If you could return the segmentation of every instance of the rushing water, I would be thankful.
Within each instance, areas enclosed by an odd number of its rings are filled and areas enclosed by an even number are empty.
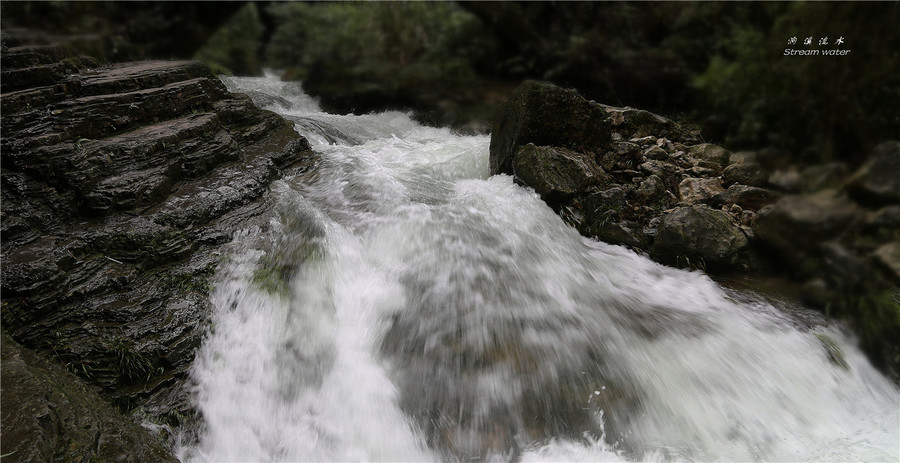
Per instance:
[[[275,183],[276,216],[267,226],[242,231],[231,244],[212,297],[215,307],[211,331],[192,368],[203,423],[198,440],[179,449],[183,461],[419,461],[452,460],[593,461],[669,460],[684,461],[778,460],[782,461],[899,460],[898,390],[872,368],[845,334],[807,314],[800,318],[759,299],[722,289],[704,275],[661,266],[626,249],[583,238],[551,211],[533,191],[516,185],[509,176],[488,176],[488,136],[458,136],[447,130],[421,127],[399,112],[350,117],[325,114],[295,86],[269,78],[225,80],[231,90],[251,93],[257,103],[289,118],[322,156],[314,173],[285,178]]]

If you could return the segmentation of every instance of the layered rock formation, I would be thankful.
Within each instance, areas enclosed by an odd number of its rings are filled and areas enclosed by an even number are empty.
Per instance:
[[[55,43],[49,37],[36,44],[4,35],[2,54],[2,175],[2,318],[4,332],[24,347],[51,358],[101,395],[83,402],[103,400],[173,429],[192,415],[185,391],[186,372],[205,331],[209,312],[209,281],[217,265],[214,248],[231,240],[232,232],[254,223],[266,223],[268,184],[289,169],[303,169],[312,159],[308,144],[285,119],[255,107],[247,96],[230,94],[206,66],[199,63],[150,61],[101,65],[71,53],[71,42]],[[4,342],[4,415],[26,413],[30,403],[6,399],[27,395],[28,382],[6,383],[16,362],[7,362]],[[3,420],[3,452],[18,447],[7,419]],[[67,426],[52,426],[56,441],[79,440]],[[108,426],[95,424],[100,441],[113,439]],[[34,399],[54,409],[56,394]],[[126,461],[162,461],[152,452],[154,456]],[[76,461],[73,453],[59,461]]]
[[[660,116],[631,108],[617,108],[586,100],[575,91],[533,81],[524,83],[514,92],[495,123],[491,144],[491,174],[512,174],[516,180],[535,189],[547,203],[584,234],[614,244],[623,244],[666,264],[707,271],[712,275],[759,279],[779,278],[795,286],[806,302],[848,320],[860,334],[866,350],[887,370],[897,372],[900,355],[900,278],[898,258],[900,194],[900,142],[886,142],[878,146],[855,174],[844,164],[774,169],[773,155],[765,151],[732,153],[719,146],[700,142],[699,136]]]

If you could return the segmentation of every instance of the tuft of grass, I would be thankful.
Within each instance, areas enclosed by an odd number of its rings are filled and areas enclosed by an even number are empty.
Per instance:
[[[693,261],[687,256],[683,255],[676,256],[676,267],[693,271],[700,271],[706,274],[707,270],[707,267],[704,259],[700,258]]]
[[[146,381],[150,379],[155,371],[152,360],[146,355],[134,348],[134,344],[122,338],[118,338],[110,344],[109,349],[115,358],[115,366],[120,376],[133,380],[142,380]]]

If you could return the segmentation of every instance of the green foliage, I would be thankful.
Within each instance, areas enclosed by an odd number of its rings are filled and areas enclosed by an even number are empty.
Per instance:
[[[875,143],[897,134],[900,103],[900,83],[896,71],[899,45],[894,23],[886,19],[897,14],[897,4],[802,3],[765,5],[761,21],[749,27],[740,16],[732,17],[724,27],[730,32],[719,53],[712,57],[706,69],[695,76],[694,85],[703,93],[710,110],[731,123],[723,128],[729,145],[734,148],[756,148],[769,145],[782,148],[811,162],[848,159],[867,153]],[[784,49],[832,49],[838,37],[845,37],[845,43],[839,48],[852,50],[847,56],[783,56]],[[829,36],[830,46],[804,46],[801,41],[810,36],[817,40]],[[797,45],[787,44],[790,37],[798,37]]]
[[[287,70],[283,78],[303,80],[306,91],[323,98],[324,106],[330,110],[363,112],[388,108],[434,110],[443,102],[461,100],[473,101],[471,87],[478,84],[479,76],[472,66],[485,61],[484,56],[491,48],[474,46],[481,26],[475,18],[452,3],[434,2],[374,2],[368,3],[342,2],[302,3],[275,3],[269,11],[280,21],[267,48],[267,59],[272,66]]]
[[[258,57],[258,52],[263,31],[256,4],[249,1],[245,6],[238,11],[228,22],[217,30],[202,48],[195,53],[194,58],[204,62],[217,74],[236,75],[262,75],[262,69]]]

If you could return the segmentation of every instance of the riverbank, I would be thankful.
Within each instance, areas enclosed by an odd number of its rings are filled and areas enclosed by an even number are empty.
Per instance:
[[[790,163],[778,153],[764,150],[733,153],[720,146],[702,142],[701,136],[664,117],[637,109],[612,107],[586,100],[573,90],[533,81],[523,84],[511,95],[494,124],[491,146],[491,173],[513,175],[518,182],[531,187],[566,220],[586,236],[629,247],[660,262],[754,285],[753,281],[783,281],[766,287],[791,288],[780,295],[796,294],[803,303],[850,323],[871,359],[896,380],[900,365],[900,233],[900,142],[881,142],[855,171],[843,163],[806,166]]]
[[[153,423],[166,439],[195,419],[187,373],[210,322],[209,281],[219,263],[215,250],[237,230],[257,224],[264,227],[269,214],[268,184],[288,172],[300,169],[313,158],[308,144],[283,117],[256,108],[247,96],[230,94],[205,64],[186,61],[152,61],[108,63],[80,53],[86,48],[71,38],[4,28],[2,42],[2,219],[3,412],[19,419],[3,421],[2,453],[15,455],[19,461],[38,461],[40,455],[59,461],[77,461],[81,458],[113,459],[124,450],[127,461],[162,461],[158,439],[133,422]],[[20,373],[16,368],[32,372],[29,381],[7,381]],[[49,389],[38,398],[31,389],[35,380]],[[119,448],[125,433],[136,448]],[[83,439],[82,428],[95,429],[91,441]],[[122,414],[113,420],[109,403]],[[83,414],[94,407],[100,414]],[[44,372],[47,362],[56,366]]]

